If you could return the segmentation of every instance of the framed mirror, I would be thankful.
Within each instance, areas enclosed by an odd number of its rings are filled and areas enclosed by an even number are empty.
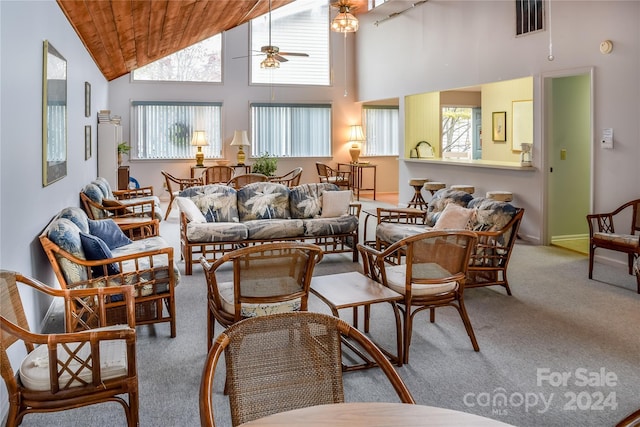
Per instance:
[[[65,177],[67,173],[67,63],[65,58],[45,39],[43,51],[43,110],[42,115],[43,145],[42,149],[43,157],[43,186],[46,186]]]

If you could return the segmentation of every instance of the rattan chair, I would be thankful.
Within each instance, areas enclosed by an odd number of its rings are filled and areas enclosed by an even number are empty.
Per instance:
[[[589,247],[589,279],[592,279],[595,253],[595,249],[599,248],[626,253],[628,256],[628,268],[629,274],[633,274],[633,266],[634,258],[640,256],[640,199],[636,199],[628,202],[615,209],[613,212],[590,214],[586,216],[589,227],[589,234],[590,238]],[[621,222],[625,214],[630,214],[630,227],[620,232],[622,226]],[[623,234],[628,230],[630,234]],[[640,285],[637,292],[640,293]]]
[[[129,286],[70,290],[55,289],[11,271],[0,270],[0,370],[7,389],[9,404],[6,426],[13,427],[21,424],[25,414],[60,411],[105,402],[117,402],[124,408],[128,427],[137,426],[139,409],[133,288]],[[67,331],[83,330],[73,333],[38,334],[30,331],[18,289],[17,282],[27,286],[38,297],[42,295],[64,299],[65,313],[65,327]],[[122,298],[127,316],[124,325],[95,329],[105,325],[104,310],[105,301],[114,297]],[[23,342],[27,355],[23,361],[13,364],[9,354],[16,356],[18,348],[11,346],[19,341]],[[89,424],[88,420],[78,421],[83,424]],[[122,395],[129,396],[126,401]],[[71,305],[77,309],[70,310]]]
[[[456,230],[454,231],[430,231],[402,239],[382,251],[361,244],[357,246],[363,258],[364,274],[405,296],[404,300],[397,302],[403,314],[404,320],[403,329],[404,363],[408,363],[414,316],[421,311],[430,309],[430,322],[435,322],[435,307],[452,306],[458,310],[475,351],[480,350],[464,304],[463,294],[465,278],[469,265],[470,255],[477,241],[476,233],[470,231]],[[396,264],[399,260],[405,263]]]
[[[634,412],[625,417],[625,418],[617,423],[615,427],[640,427],[640,409],[639,409]]]
[[[235,173],[235,169],[230,166],[225,166],[218,165],[214,166],[207,167],[201,176],[203,184],[213,184],[218,183],[225,184],[233,177]]]
[[[231,178],[226,184],[236,189],[239,189],[249,184],[257,182],[265,182],[269,181],[269,177],[263,174],[257,173],[250,173],[248,174],[237,175]]]
[[[299,185],[303,169],[302,167],[298,167],[281,176],[270,177],[268,181],[280,183],[289,187],[294,187]]]
[[[227,253],[211,264],[203,257],[200,260],[206,278],[208,291],[207,296],[208,300],[207,345],[209,349],[213,343],[215,323],[216,319],[225,328],[245,318],[288,311],[306,311],[311,279],[315,266],[323,257],[323,250],[315,244],[296,242],[274,242],[249,246]],[[229,264],[233,267],[233,276],[230,281],[220,281],[218,277],[220,267]],[[228,277],[228,269],[223,269],[223,276]]]
[[[171,211],[174,199],[179,195],[180,191],[193,186],[203,185],[203,180],[200,178],[178,178],[162,170],[161,173],[165,178],[166,188],[170,195],[170,199],[164,219],[167,219]],[[174,183],[178,188],[172,188]]]
[[[343,187],[348,189],[351,188],[351,171],[342,171],[336,170],[325,164],[324,163],[316,162],[316,166],[319,179],[319,182],[324,183],[332,183],[340,187]]]
[[[200,389],[200,412],[201,426],[215,426],[212,398],[216,365],[221,355],[225,353],[226,371],[226,388],[228,392],[232,424],[234,426],[275,413],[311,406],[345,402],[342,377],[342,352],[341,341],[343,337],[356,344],[376,361],[394,388],[401,402],[411,404],[416,402],[396,371],[380,350],[361,332],[337,317],[321,313],[305,312],[292,312],[259,317],[244,320],[230,327],[218,337],[208,355],[203,372]],[[304,425],[304,420],[299,420],[299,425]]]

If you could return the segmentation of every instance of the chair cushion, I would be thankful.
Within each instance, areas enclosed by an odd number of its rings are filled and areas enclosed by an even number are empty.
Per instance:
[[[301,300],[298,298],[290,301],[268,304],[242,304],[241,309],[241,317],[256,317],[266,315],[295,311],[299,311],[301,306]],[[222,309],[226,312],[232,315],[235,313],[234,300],[234,291],[233,282],[225,282],[223,283],[218,283],[218,288],[222,305]],[[294,280],[293,278],[289,278],[290,280]]]
[[[89,228],[89,219],[85,211],[78,207],[67,207],[60,211],[56,218],[64,218],[68,219],[78,226],[81,232],[90,233]]]
[[[49,357],[47,345],[40,345],[23,359],[19,372],[20,378],[23,385],[30,390],[45,391],[50,391]],[[100,362],[102,379],[107,380],[127,375],[127,363],[126,342],[122,340],[110,340],[100,342]],[[88,383],[92,382],[92,372],[90,368],[83,367],[78,376]],[[90,353],[89,343],[85,343],[78,352],[78,357],[82,360],[86,360]],[[58,359],[65,360],[69,352],[61,345],[57,345]],[[115,325],[108,327],[92,329],[91,331],[128,329],[127,325]],[[66,384],[71,378],[69,374],[65,372],[60,377],[60,388],[66,388]],[[81,364],[74,359],[69,366],[70,370],[76,372],[80,369]],[[71,351],[75,351],[80,343],[67,343]],[[76,380],[69,387],[78,387],[84,385]]]
[[[60,248],[78,258],[86,259],[82,243],[80,239],[80,230],[78,226],[68,218],[56,218],[48,227],[47,232],[47,236],[49,240]],[[86,280],[87,276],[86,270],[80,265],[73,262],[62,256],[56,255],[57,260],[60,264],[61,269],[67,283],[74,283]]]
[[[376,226],[376,238],[384,242],[390,243],[394,243],[404,238],[429,231],[431,228],[423,225],[409,224],[401,224],[382,222]]]
[[[466,192],[444,188],[436,192],[430,200],[427,207],[427,213],[426,224],[432,227],[435,223],[439,214],[444,210],[447,204],[454,203],[463,207],[466,207],[473,198],[473,196]]]
[[[184,197],[176,197],[175,200],[181,212],[185,213],[186,216],[189,222],[200,223],[206,223],[207,221],[205,217],[200,210],[196,204],[190,198]]]
[[[80,232],[80,240],[87,260],[101,260],[113,258],[113,255],[104,241],[98,237],[86,233]],[[118,266],[113,263],[107,265],[107,271],[108,275],[115,275],[120,273]],[[102,266],[92,267],[93,276],[97,277],[104,276],[104,271]]]
[[[386,267],[387,283],[392,290],[404,295],[406,292],[405,280],[406,282],[406,264]],[[457,282],[449,282],[437,284],[412,284],[411,287],[413,296],[418,296],[435,295],[455,290],[457,286]],[[414,270],[420,270],[420,264],[413,264]]]
[[[626,247],[631,248],[636,248],[640,247],[640,235],[621,234],[594,232],[593,237],[594,242],[598,242],[598,241],[614,243],[617,245]]]
[[[321,196],[324,191],[336,191],[340,188],[333,184],[321,183],[310,183],[308,184],[303,184],[295,187],[290,190],[289,200],[290,208],[290,213],[292,218],[300,218],[304,219],[318,217],[321,211]]]
[[[330,218],[339,217],[343,215],[347,215],[349,211],[349,206],[352,198],[352,194],[351,190],[346,190],[344,191],[324,191],[322,194],[322,209],[320,217],[325,218]]]
[[[106,244],[109,249],[114,249],[131,243],[132,241],[125,235],[117,224],[111,219],[105,219],[103,220],[88,220],[88,225],[90,234],[99,238]]]
[[[475,210],[466,208],[453,203],[449,203],[438,217],[434,226],[432,227],[435,229],[470,229],[475,212]]]
[[[251,220],[243,222],[247,229],[248,235],[248,239],[263,240],[277,240],[280,238],[285,238],[302,236],[304,233],[304,224],[302,219],[259,219],[257,220]]]

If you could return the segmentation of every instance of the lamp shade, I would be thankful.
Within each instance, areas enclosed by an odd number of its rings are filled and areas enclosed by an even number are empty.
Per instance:
[[[331,24],[331,30],[335,32],[347,33],[350,32],[356,32],[359,27],[359,22],[357,18],[350,12],[350,6],[345,4],[339,4],[339,12],[333,20]]]
[[[197,130],[193,132],[192,140],[191,141],[191,145],[194,146],[200,147],[209,145],[207,140],[206,138],[205,131],[199,130]]]
[[[230,145],[233,146],[248,146],[251,144],[250,143],[247,136],[247,131],[243,130],[241,131],[237,130],[234,132],[234,136],[232,141]]]
[[[354,125],[350,127],[350,131],[349,140],[347,141],[354,142],[360,142],[365,140],[365,139],[361,125]]]

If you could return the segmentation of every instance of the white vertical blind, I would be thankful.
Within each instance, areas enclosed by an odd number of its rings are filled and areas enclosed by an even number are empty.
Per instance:
[[[133,101],[132,106],[132,138],[133,156],[137,159],[184,159],[194,157],[197,148],[190,145],[193,130],[204,130],[209,145],[202,148],[206,158],[216,158],[221,156],[221,103],[191,102],[175,102]]]
[[[331,155],[331,106],[327,104],[302,105],[298,104],[265,104],[253,103],[251,107],[251,118],[252,152],[255,156],[267,153],[279,157],[318,157]]]
[[[365,132],[365,140],[363,152],[365,156],[384,155],[398,155],[398,151],[399,131],[398,127],[399,113],[398,107],[394,106],[363,106],[363,117]]]

